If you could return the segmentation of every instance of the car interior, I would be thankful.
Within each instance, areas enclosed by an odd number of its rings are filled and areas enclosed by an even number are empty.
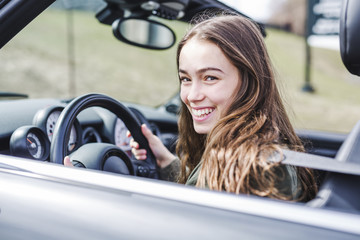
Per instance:
[[[141,123],[146,123],[162,140],[169,149],[173,152],[177,134],[177,125],[176,108],[168,111],[163,108],[152,109],[134,104],[122,103],[108,96],[100,94],[86,94],[70,100],[50,99],[25,99],[0,101],[0,114],[8,117],[0,119],[0,153],[41,161],[47,161],[61,165],[65,156],[69,154],[76,166],[99,170],[158,179],[156,161],[140,129]],[[305,204],[311,207],[322,208],[333,208],[356,212],[360,211],[360,189],[358,185],[360,181],[360,121],[348,135],[335,135],[321,133],[297,132],[306,143],[307,153],[285,152],[285,164],[312,168],[319,171],[319,191],[316,198]],[[96,14],[96,18],[103,24],[111,25],[114,36],[119,40],[129,44],[152,49],[165,49],[173,45],[175,41],[172,30],[165,25],[147,18],[152,15],[167,19],[176,19],[187,22],[200,11],[225,9],[235,11],[220,2],[201,0],[152,1],[130,0],[107,0],[107,5]],[[360,76],[360,51],[359,47],[360,37],[360,2],[356,0],[344,0],[340,23],[340,53],[345,66],[351,73]],[[31,20],[54,1],[24,0],[24,7],[13,12],[10,10],[0,14],[0,32],[6,32],[0,36],[0,48]],[[129,34],[124,29],[144,25],[156,28],[168,35],[168,41],[162,41],[154,36],[149,36],[150,42],[143,42]],[[131,133],[133,138],[148,150],[148,157],[146,161],[137,161],[129,151],[129,138],[125,137],[128,129]],[[26,4],[36,6],[31,12],[27,10]],[[3,7],[12,7],[3,2]],[[259,24],[265,36],[265,29]]]

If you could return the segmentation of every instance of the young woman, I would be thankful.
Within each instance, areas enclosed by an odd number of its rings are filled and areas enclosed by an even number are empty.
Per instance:
[[[180,94],[182,103],[178,126],[179,134],[176,150],[178,158],[168,151],[161,141],[143,124],[142,131],[147,139],[160,167],[160,175],[165,179],[209,189],[228,192],[249,194],[287,200],[306,201],[314,197],[317,190],[312,172],[307,169],[279,164],[282,157],[282,149],[289,149],[303,152],[303,147],[289,120],[277,89],[271,63],[261,34],[257,25],[247,18],[235,15],[223,15],[210,18],[199,22],[187,33],[179,44],[177,54],[177,61],[180,84]],[[132,140],[132,152],[138,160],[146,158],[146,151]]]

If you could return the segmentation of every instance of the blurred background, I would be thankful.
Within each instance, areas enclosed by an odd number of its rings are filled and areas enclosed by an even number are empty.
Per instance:
[[[32,98],[43,97],[70,98],[89,92],[105,93],[119,100],[155,107],[164,104],[177,94],[179,88],[175,58],[176,47],[160,51],[143,49],[117,41],[108,25],[100,24],[94,15],[104,5],[101,0],[59,0],[29,25],[0,51],[0,90],[27,94]],[[228,0],[227,2],[244,13],[267,26],[267,36],[265,40],[278,77],[278,83],[292,121],[296,128],[325,131],[348,132],[360,118],[360,79],[348,73],[341,61],[338,44],[338,36],[331,34],[322,39],[311,38],[307,27],[308,19],[308,0]],[[175,31],[178,41],[189,26],[184,23],[162,20]],[[339,12],[339,5],[333,1],[332,9],[333,13]],[[311,8],[318,13],[320,8],[317,4]],[[309,0],[315,4],[317,0]]]

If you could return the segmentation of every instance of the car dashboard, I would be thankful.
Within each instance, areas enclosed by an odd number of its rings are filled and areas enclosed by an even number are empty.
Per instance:
[[[21,99],[17,100],[6,100],[0,101],[0,112],[2,117],[0,119],[0,154],[16,156],[34,160],[45,161],[50,161],[50,146],[54,130],[57,120],[69,101],[58,99]],[[123,121],[108,110],[98,107],[94,107],[83,110],[78,116],[71,128],[69,140],[67,146],[67,150],[69,154],[75,151],[82,145],[93,142],[99,142],[110,143],[116,145],[131,157],[131,150],[129,143],[131,138],[127,134],[128,130]],[[154,108],[130,104],[124,104],[131,110],[141,123],[147,124],[152,131],[156,134],[171,151],[174,151],[174,143],[177,137],[177,116],[167,112],[159,108]]]

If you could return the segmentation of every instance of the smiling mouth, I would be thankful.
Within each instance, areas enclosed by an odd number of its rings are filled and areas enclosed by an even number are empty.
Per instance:
[[[204,109],[195,110],[197,109],[192,109],[192,113],[195,117],[199,118],[203,118],[212,113],[215,110],[212,108],[202,108]]]

